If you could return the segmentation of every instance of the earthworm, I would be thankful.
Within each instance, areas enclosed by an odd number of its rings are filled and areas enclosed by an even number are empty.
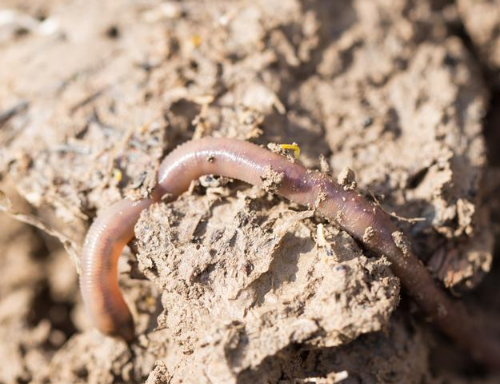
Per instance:
[[[331,177],[318,171],[311,171],[299,164],[291,162],[285,157],[248,142],[224,138],[205,138],[187,142],[178,147],[165,157],[160,166],[157,184],[153,190],[151,198],[137,201],[125,199],[113,205],[102,213],[91,226],[87,234],[82,251],[80,285],[85,305],[95,325],[101,332],[131,341],[135,338],[133,318],[118,287],[117,262],[124,247],[134,236],[134,227],[142,211],[162,199],[171,201],[188,189],[191,182],[204,175],[218,175],[241,180],[250,184],[262,187],[272,187],[272,191],[296,203],[316,209],[318,213],[333,221],[363,245],[366,250],[377,256],[384,256],[389,260],[392,270],[409,293],[437,326],[478,360],[496,369],[500,369],[500,343],[474,322],[464,309],[435,284],[430,274],[422,263],[412,252],[409,244],[385,211],[365,198],[355,190],[333,181]]]

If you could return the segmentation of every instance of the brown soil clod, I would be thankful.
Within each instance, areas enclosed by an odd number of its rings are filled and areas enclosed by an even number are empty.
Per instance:
[[[403,233],[399,231],[392,233],[392,237],[395,244],[401,251],[404,256],[409,256],[411,251],[411,244]]]
[[[337,181],[339,184],[343,186],[344,190],[352,190],[356,189],[357,185],[355,178],[355,173],[350,168],[346,167],[339,173],[337,177]]]
[[[266,191],[272,193],[276,192],[280,186],[284,178],[284,174],[279,172],[274,171],[271,166],[267,166],[262,177],[261,175],[262,184],[262,188]]]

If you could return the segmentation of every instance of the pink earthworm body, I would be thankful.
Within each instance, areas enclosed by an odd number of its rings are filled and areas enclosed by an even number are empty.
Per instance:
[[[438,327],[478,360],[495,369],[500,369],[500,343],[473,322],[461,306],[453,301],[444,291],[437,287],[424,265],[399,238],[401,234],[386,213],[376,205],[367,200],[355,190],[347,189],[333,181],[330,176],[316,171],[309,171],[299,164],[290,162],[284,157],[253,144],[233,139],[217,138],[206,138],[185,143],[166,156],[160,167],[157,184],[150,199],[135,201],[125,199],[113,205],[97,218],[88,231],[82,250],[80,284],[85,305],[96,327],[103,333],[132,341],[135,336],[133,319],[118,286],[117,263],[124,246],[134,237],[134,227],[142,211],[166,195],[171,201],[188,189],[191,182],[204,175],[218,175],[241,180],[255,186],[263,186],[270,173],[280,176],[274,192],[296,203],[314,208],[325,217],[334,220],[337,225],[363,244],[366,249],[375,255],[384,256],[390,261],[392,271],[400,280],[408,292]]]

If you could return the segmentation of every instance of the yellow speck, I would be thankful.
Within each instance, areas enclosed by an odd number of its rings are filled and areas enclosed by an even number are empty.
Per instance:
[[[145,134],[148,130],[150,126],[150,123],[146,123],[140,127],[139,131],[141,134]]]
[[[122,181],[123,177],[121,170],[115,168],[114,170],[113,168],[113,179],[117,182],[118,182]]]
[[[297,143],[294,143],[290,144],[280,144],[280,147],[285,150],[293,150],[295,159],[298,159],[300,156],[300,148]]]
[[[154,307],[156,303],[156,301],[154,297],[152,296],[147,296],[145,301],[146,301],[147,306],[150,307]]]
[[[195,47],[199,47],[201,44],[202,40],[200,35],[196,34],[191,37],[191,41],[194,46]]]

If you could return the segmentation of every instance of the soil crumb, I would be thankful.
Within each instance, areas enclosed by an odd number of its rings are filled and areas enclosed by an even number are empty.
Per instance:
[[[355,173],[351,169],[346,167],[338,174],[337,179],[337,183],[343,186],[344,190],[352,190],[356,189],[357,184],[355,178]]]
[[[266,166],[264,174],[261,178],[262,182],[262,188],[266,191],[272,193],[276,192],[279,188],[284,178],[284,174],[273,170],[270,166]]]

